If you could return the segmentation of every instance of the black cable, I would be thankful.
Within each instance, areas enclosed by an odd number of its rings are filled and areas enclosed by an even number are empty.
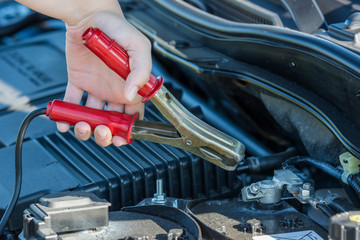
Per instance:
[[[293,157],[285,161],[283,165],[283,168],[287,168],[287,165],[298,165],[302,163],[308,164],[317,168],[331,176],[339,180],[342,180],[342,171],[329,164],[325,162],[319,161],[321,160],[316,160],[306,156],[295,156],[297,157]]]
[[[342,181],[342,177],[343,171],[342,171],[327,163],[304,156],[298,156],[290,158],[283,163],[283,168],[287,168],[288,165],[297,165],[303,163],[308,164],[317,168],[331,176],[341,181]],[[360,198],[360,175],[359,173],[357,174],[350,174],[348,178],[347,177],[347,182],[351,187],[357,195],[358,198]]]
[[[28,114],[22,122],[17,135],[15,150],[15,181],[13,194],[11,199],[0,222],[0,236],[1,236],[9,219],[10,218],[17,203],[20,194],[22,181],[22,147],[25,133],[31,121],[36,117],[40,115],[46,114],[46,108],[42,108],[35,110]]]
[[[282,152],[269,155],[265,156],[255,157],[250,157],[240,163],[236,170],[237,174],[248,173],[261,173],[279,168],[284,161],[297,154],[297,150],[293,147],[289,147],[289,148]]]
[[[348,183],[352,188],[357,195],[359,199],[360,197],[360,180],[359,173],[355,174],[350,174],[347,179]]]

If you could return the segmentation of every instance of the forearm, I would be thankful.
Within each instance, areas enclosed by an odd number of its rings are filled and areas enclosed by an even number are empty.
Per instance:
[[[101,11],[109,11],[123,15],[119,4],[117,0],[46,0],[48,1],[40,0],[15,0],[21,3],[34,10],[51,17],[63,20],[67,25],[73,25],[77,24],[90,15],[96,12]]]

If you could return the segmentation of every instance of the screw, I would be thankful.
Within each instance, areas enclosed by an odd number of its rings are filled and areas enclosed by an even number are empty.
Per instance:
[[[192,144],[192,141],[190,140],[186,140],[186,144],[189,146],[193,145]]]

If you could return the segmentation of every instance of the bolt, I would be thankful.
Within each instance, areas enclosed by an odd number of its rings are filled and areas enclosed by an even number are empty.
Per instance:
[[[186,144],[189,146],[193,145],[192,144],[192,141],[190,140],[186,140]]]
[[[309,183],[304,183],[303,185],[303,189],[306,190],[310,190],[311,188],[311,184]]]
[[[165,202],[166,194],[164,194],[163,189],[163,181],[162,179],[158,179],[156,182],[156,194],[155,192],[153,199],[152,197],[152,202],[157,203],[163,203]]]
[[[257,194],[259,192],[260,188],[259,184],[255,183],[256,184],[251,184],[249,190],[250,188],[250,192],[254,194]]]
[[[158,179],[156,182],[156,193],[159,194],[163,194],[163,181],[162,179]]]
[[[179,229],[171,229],[169,233],[167,235],[167,240],[178,240],[181,236],[183,233],[183,231]],[[180,231],[179,230],[182,232],[176,232],[176,230]]]
[[[303,197],[310,197],[311,191],[311,184],[309,183],[304,183],[302,187],[300,189],[300,196]]]

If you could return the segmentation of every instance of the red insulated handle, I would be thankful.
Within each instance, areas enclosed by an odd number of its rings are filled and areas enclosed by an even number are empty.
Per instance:
[[[97,125],[104,125],[108,127],[113,135],[119,136],[125,138],[129,144],[134,140],[130,138],[131,134],[131,130],[135,120],[138,119],[138,114],[132,115],[127,114],[114,111],[108,111],[86,107],[81,105],[65,102],[59,100],[55,100],[48,103],[46,114],[49,118],[51,120],[58,122],[64,122],[73,125],[81,121],[88,123],[93,131]]]
[[[130,72],[129,63],[129,57],[126,51],[113,40],[98,28],[94,28],[90,27],[83,33],[82,38],[84,42],[84,45],[100,58],[109,68],[116,72],[119,76],[125,80]],[[137,93],[143,97],[142,103],[148,101],[161,87],[163,83],[163,77],[156,78],[152,73],[149,80]]]

